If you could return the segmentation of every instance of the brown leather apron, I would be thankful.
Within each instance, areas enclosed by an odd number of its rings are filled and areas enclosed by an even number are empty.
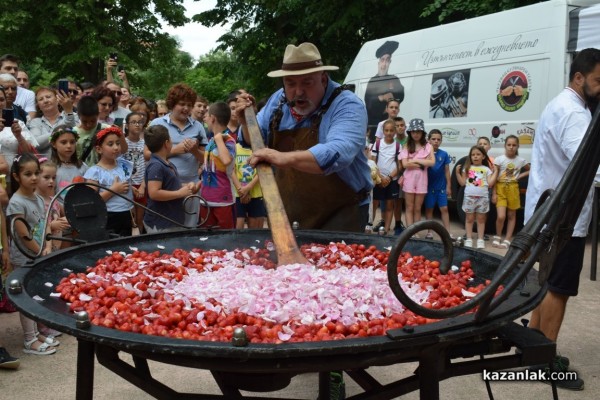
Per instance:
[[[359,203],[364,197],[355,192],[335,173],[328,175],[319,175],[302,172],[292,168],[275,170],[275,176],[284,206],[290,222],[298,222],[301,229],[316,229],[357,232],[361,231],[359,212]],[[271,124],[270,147],[282,152],[306,150],[318,143],[320,119],[334,98],[341,90],[333,93],[328,102],[317,112],[310,128],[303,128],[282,131],[278,130],[281,114],[276,112]]]

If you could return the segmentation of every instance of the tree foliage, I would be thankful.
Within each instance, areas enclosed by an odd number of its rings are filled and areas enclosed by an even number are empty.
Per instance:
[[[246,88],[248,84],[243,75],[243,66],[239,64],[232,53],[221,50],[214,50],[202,57],[196,67],[188,72],[186,76],[186,82],[195,89],[197,93],[207,98],[210,102],[221,101],[225,101],[231,91],[241,88]]]
[[[428,1],[424,0],[333,0],[325,1],[281,0],[218,0],[215,8],[197,15],[192,19],[207,26],[214,26],[233,21],[232,30],[220,38],[220,49],[232,51],[240,64],[244,66],[242,75],[250,84],[249,88],[259,97],[267,95],[280,85],[280,81],[265,77],[268,71],[280,68],[284,50],[287,44],[298,44],[305,41],[311,41],[318,47],[325,62],[340,66],[340,72],[332,74],[334,79],[342,80],[362,44],[366,41],[424,27],[435,18],[419,18],[418,15]]]
[[[59,76],[70,76],[79,80],[100,81],[104,74],[104,62],[109,53],[116,52],[119,56],[119,62],[145,69],[158,59],[165,59],[173,54],[170,50],[176,48],[176,42],[167,34],[161,32],[161,18],[172,26],[181,26],[187,22],[181,0],[62,0],[50,1],[28,0],[0,0],[3,12],[0,16],[0,41],[3,46],[3,53],[12,53],[20,57],[26,66],[30,65],[35,70],[53,71]]]
[[[489,0],[485,1],[479,0],[433,0],[423,11],[421,16],[426,17],[436,15],[439,22],[445,22],[453,20],[468,18],[489,14],[500,11],[528,5],[538,3],[540,0]]]

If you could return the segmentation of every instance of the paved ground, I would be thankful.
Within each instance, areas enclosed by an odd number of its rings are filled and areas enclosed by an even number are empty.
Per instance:
[[[62,336],[58,352],[54,355],[44,357],[22,354],[22,334],[17,313],[0,315],[0,340],[11,354],[21,358],[21,368],[15,371],[0,370],[0,399],[67,399],[75,397],[77,342],[75,338]],[[559,398],[566,400],[600,399],[600,356],[600,343],[598,309],[600,302],[600,282],[589,281],[590,244],[588,244],[580,294],[570,302],[558,345],[560,352],[570,358],[573,366],[578,370],[585,381],[585,390],[580,392],[559,391]],[[155,363],[151,363],[150,367],[154,377],[181,392],[216,394],[220,392],[210,374],[205,371]],[[150,397],[115,374],[96,363],[94,389],[95,399],[126,399],[131,400],[146,399]],[[478,374],[464,377],[451,378],[441,384],[441,399],[487,399],[486,387]],[[523,382],[515,383],[492,383],[494,399],[552,399],[551,387],[542,383]],[[315,399],[317,395],[317,374],[306,374],[294,378],[291,385],[280,392],[260,394],[265,397],[281,397]],[[369,369],[383,384],[412,374],[416,367],[415,363],[373,368]],[[358,386],[347,377],[347,391],[349,395],[359,393]],[[402,398],[411,400],[420,398],[418,393],[412,393]],[[458,225],[453,225],[453,233],[457,235],[463,233]]]

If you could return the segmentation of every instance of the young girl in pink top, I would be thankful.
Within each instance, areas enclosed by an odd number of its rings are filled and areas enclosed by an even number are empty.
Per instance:
[[[406,209],[406,218],[407,226],[421,220],[421,211],[424,198],[427,192],[427,167],[433,166],[435,163],[433,147],[426,141],[424,123],[422,119],[412,119],[407,130],[408,134],[407,144],[400,153],[399,157],[405,170],[402,185],[405,195]]]

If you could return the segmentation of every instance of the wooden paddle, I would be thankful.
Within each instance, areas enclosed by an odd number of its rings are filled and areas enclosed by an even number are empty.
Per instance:
[[[256,167],[263,196],[267,211],[270,229],[277,254],[278,265],[283,265],[299,263],[304,264],[308,264],[308,262],[299,249],[282,201],[271,165],[264,163],[259,163]],[[257,122],[255,113],[252,107],[245,108],[245,117],[253,152],[265,148],[264,141]]]

